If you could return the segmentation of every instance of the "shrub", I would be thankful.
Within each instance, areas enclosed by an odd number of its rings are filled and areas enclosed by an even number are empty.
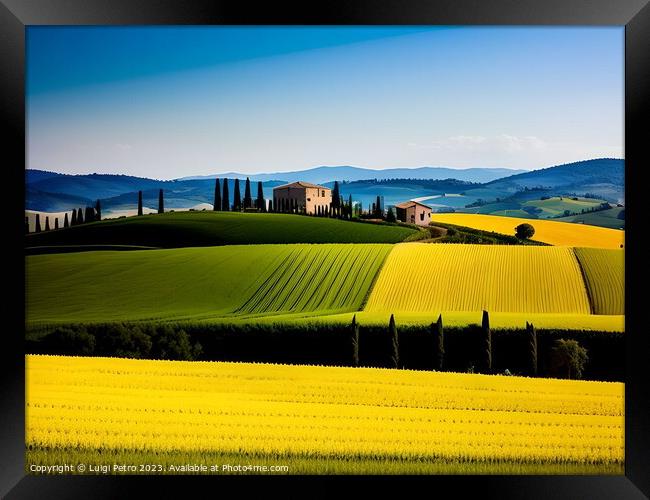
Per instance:
[[[72,328],[62,327],[56,329],[44,339],[44,345],[46,352],[64,355],[91,355],[95,352],[96,338],[83,327]]]
[[[523,223],[515,227],[516,233],[515,231],[515,236],[520,239],[530,239],[534,235],[535,231],[533,226],[527,223]]]
[[[585,365],[588,360],[587,350],[583,347],[575,340],[562,338],[555,341],[551,354],[551,367],[554,373],[558,375],[565,375],[569,379],[576,378],[578,379],[582,377]]]
[[[152,354],[155,359],[186,360],[192,360],[197,358],[201,352],[201,345],[197,342],[192,346],[189,335],[183,329],[175,330],[170,326],[166,325],[157,327],[153,339]]]

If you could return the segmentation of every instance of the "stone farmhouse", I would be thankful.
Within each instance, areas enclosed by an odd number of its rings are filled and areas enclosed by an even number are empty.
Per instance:
[[[402,222],[424,226],[428,226],[431,220],[432,208],[417,201],[406,201],[395,206],[396,210],[396,219]]]
[[[304,211],[308,214],[316,214],[319,208],[322,214],[328,206],[328,211],[332,200],[332,192],[329,188],[305,182],[299,181],[273,188],[273,206],[275,211],[290,211],[290,207],[297,206],[299,211]]]

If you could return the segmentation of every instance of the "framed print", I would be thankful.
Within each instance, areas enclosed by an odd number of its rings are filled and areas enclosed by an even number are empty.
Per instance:
[[[359,479],[424,482],[458,491],[476,487],[488,495],[538,498],[550,488],[559,497],[638,498],[648,495],[645,354],[639,287],[644,118],[647,112],[649,7],[642,1],[546,4],[494,2],[479,8],[469,2],[392,3],[245,8],[232,2],[142,3],[3,2],[3,93],[7,143],[14,156],[5,169],[12,248],[5,338],[2,494],[8,498],[114,496],[135,481],[164,495],[195,480],[292,484],[303,475],[334,486]]]

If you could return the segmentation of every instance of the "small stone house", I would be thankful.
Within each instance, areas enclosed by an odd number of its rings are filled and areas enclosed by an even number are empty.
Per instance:
[[[396,219],[402,222],[424,226],[428,226],[431,220],[432,208],[417,201],[407,201],[399,204],[395,206],[396,210]]]

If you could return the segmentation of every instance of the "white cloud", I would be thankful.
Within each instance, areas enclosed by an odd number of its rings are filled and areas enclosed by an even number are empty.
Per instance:
[[[475,136],[469,136],[463,135],[453,136],[423,144],[413,143],[408,143],[409,147],[420,149],[427,149],[451,151],[493,152],[512,153],[522,152],[539,151],[547,149],[547,143],[538,137],[532,136],[517,136],[506,134],[501,134],[496,136],[487,137],[479,135]]]

